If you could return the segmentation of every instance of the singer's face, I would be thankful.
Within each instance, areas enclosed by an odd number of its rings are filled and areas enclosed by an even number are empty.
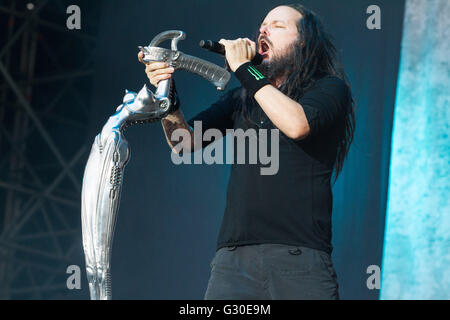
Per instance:
[[[269,61],[275,56],[280,57],[284,56],[288,53],[287,50],[293,42],[298,40],[299,34],[297,28],[297,23],[303,16],[296,10],[286,6],[279,6],[270,11],[262,23],[259,30],[258,45],[258,52],[264,56],[264,60]]]

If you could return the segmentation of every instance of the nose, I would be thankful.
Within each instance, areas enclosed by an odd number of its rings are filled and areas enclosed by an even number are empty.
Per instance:
[[[259,30],[261,36],[262,35],[269,36],[268,27],[266,24],[265,26],[261,26]]]

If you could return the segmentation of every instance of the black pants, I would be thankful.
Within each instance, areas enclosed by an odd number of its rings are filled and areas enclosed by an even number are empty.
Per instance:
[[[237,299],[241,300],[258,299],[268,300],[273,299],[339,299],[337,277],[329,253],[309,248],[278,244],[260,244],[221,248],[217,251],[211,263],[211,273],[204,299],[228,300]]]

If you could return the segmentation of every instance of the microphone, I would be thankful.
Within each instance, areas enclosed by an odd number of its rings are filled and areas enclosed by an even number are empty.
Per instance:
[[[210,40],[201,40],[199,44],[200,46],[201,47],[212,52],[219,53],[217,54],[225,55],[225,46],[221,44],[218,42]],[[256,53],[256,54],[251,61],[254,65],[259,65],[261,64],[263,60],[263,56],[258,53]]]

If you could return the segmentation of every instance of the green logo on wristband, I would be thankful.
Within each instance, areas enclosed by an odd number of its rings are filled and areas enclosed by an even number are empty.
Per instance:
[[[260,70],[258,70],[252,66],[248,66],[248,69],[247,69],[251,75],[255,77],[256,80],[260,80],[265,78],[264,75],[263,75],[258,71]]]

